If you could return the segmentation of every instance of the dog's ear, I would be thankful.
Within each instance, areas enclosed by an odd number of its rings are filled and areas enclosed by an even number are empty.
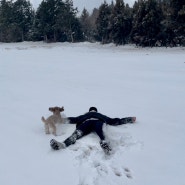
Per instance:
[[[64,107],[62,107],[59,109],[61,113],[62,112],[64,111]]]
[[[54,110],[54,108],[53,107],[49,107],[49,111],[53,112]]]

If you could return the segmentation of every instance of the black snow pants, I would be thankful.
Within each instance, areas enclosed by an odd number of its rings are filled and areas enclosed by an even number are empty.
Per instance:
[[[95,133],[99,136],[100,140],[104,140],[105,138],[103,132],[103,126],[104,122],[100,120],[95,120],[91,119],[84,122],[78,126],[73,134],[64,141],[65,145],[68,146],[75,143],[77,139],[79,139],[84,136],[92,132],[97,132]]]

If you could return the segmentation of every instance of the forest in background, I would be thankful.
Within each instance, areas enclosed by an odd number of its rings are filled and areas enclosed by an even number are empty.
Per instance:
[[[73,6],[73,0],[44,0],[40,3],[39,7],[35,10],[29,0],[0,0],[0,42],[11,42],[34,41],[57,42],[81,42],[85,41],[92,42],[101,42],[102,44],[113,43],[117,45],[131,44],[135,44],[142,47],[149,46],[151,47],[158,46],[172,47],[177,46],[185,46],[185,0],[136,0],[132,8],[122,0],[116,0],[109,4],[105,1],[98,8],[94,8],[91,14],[84,8],[80,16],[78,13],[78,9]]]

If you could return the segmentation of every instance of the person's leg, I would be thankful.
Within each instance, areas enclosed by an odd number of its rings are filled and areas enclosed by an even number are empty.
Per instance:
[[[53,148],[55,150],[57,150],[65,148],[69,146],[70,145],[75,143],[77,139],[81,138],[83,136],[83,132],[80,130],[75,130],[75,132],[69,137],[64,141],[62,143],[57,141],[53,139],[50,141],[50,145],[52,149]]]
[[[105,140],[105,137],[103,131],[103,125],[104,123],[102,121],[98,121],[94,123],[93,128],[93,129],[99,137],[100,139],[101,140]]]
[[[106,154],[110,154],[111,150],[112,150],[109,144],[105,139],[105,137],[103,131],[103,124],[105,124],[101,121],[97,121],[94,125],[94,131],[96,132],[100,139],[100,145],[103,150]]]
[[[125,124],[130,123],[134,123],[136,121],[136,117],[126,117],[124,118],[123,118],[119,119],[121,118],[117,118],[109,119],[111,120],[107,123],[110,125],[114,125],[113,126]]]
[[[92,121],[88,120],[90,121],[87,121],[83,123],[78,126],[73,134],[64,141],[62,143],[57,141],[53,139],[50,142],[50,146],[55,150],[57,150],[68,147],[70,145],[75,143],[78,138],[79,140],[82,136],[86,135],[92,131]]]
[[[84,132],[78,129],[76,130],[75,131],[75,132],[63,142],[67,148],[69,145],[70,145],[75,143],[77,139],[80,139],[84,134],[82,133]]]
[[[136,121],[136,117],[124,117],[126,118],[122,118],[120,121],[122,124],[133,123]]]

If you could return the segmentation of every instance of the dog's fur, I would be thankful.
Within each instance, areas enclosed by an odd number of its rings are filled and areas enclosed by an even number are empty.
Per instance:
[[[52,135],[53,133],[56,137],[56,123],[64,123],[64,119],[61,115],[61,114],[59,113],[64,111],[64,107],[51,107],[50,106],[49,111],[53,112],[53,115],[49,116],[46,120],[43,116],[41,119],[44,123],[45,125],[45,132],[46,134],[50,134],[50,127],[52,130]]]

